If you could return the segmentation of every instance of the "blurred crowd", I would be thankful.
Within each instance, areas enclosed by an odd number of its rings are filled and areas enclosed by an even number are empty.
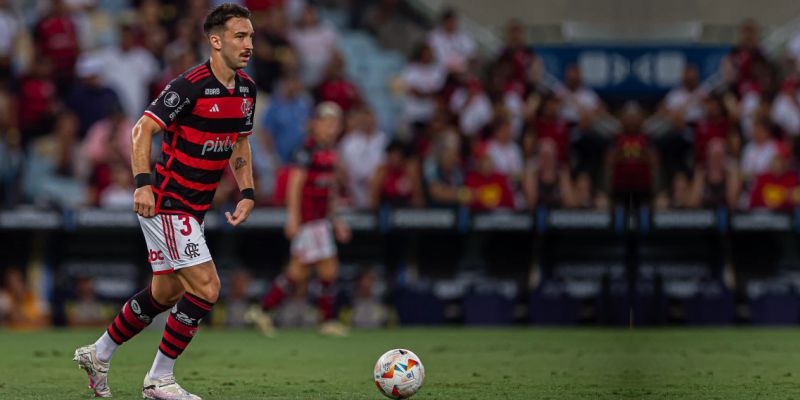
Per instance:
[[[345,127],[339,143],[341,155],[340,184],[343,203],[365,211],[385,205],[408,207],[464,206],[474,211],[547,207],[598,208],[629,201],[664,208],[713,207],[791,209],[800,202],[796,163],[800,122],[800,35],[788,44],[784,59],[769,58],[759,47],[759,28],[752,20],[742,23],[739,40],[720,66],[718,81],[703,81],[696,65],[685,65],[682,83],[668,92],[659,105],[630,102],[610,106],[582,81],[580,67],[568,64],[563,71],[546,71],[519,21],[510,20],[502,33],[504,45],[496,54],[482,49],[462,26],[456,9],[447,9],[434,21],[426,21],[402,0],[238,0],[254,12],[255,57],[248,70],[260,88],[256,135],[252,136],[260,206],[282,206],[287,174],[295,150],[304,140],[310,112],[318,101],[335,101],[345,112]],[[39,2],[0,0],[0,199],[3,207],[31,204],[61,208],[88,206],[131,208],[133,184],[130,171],[130,130],[145,106],[172,78],[208,57],[201,22],[216,0],[52,0]],[[337,47],[341,29],[324,18],[326,8],[346,11],[346,28],[369,32],[380,46],[408,54],[403,72],[387,84],[403,106],[396,125],[386,132],[359,85],[346,72],[347,59]],[[229,178],[219,187],[215,202],[217,208],[236,200],[238,190]],[[161,143],[153,143],[153,160]]]

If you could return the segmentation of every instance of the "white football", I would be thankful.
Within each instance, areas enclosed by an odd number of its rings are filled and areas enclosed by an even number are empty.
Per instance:
[[[405,399],[411,397],[422,387],[426,373],[419,357],[411,351],[404,349],[393,349],[383,354],[378,360],[374,368],[374,376],[375,384],[380,392],[387,397],[394,399]]]

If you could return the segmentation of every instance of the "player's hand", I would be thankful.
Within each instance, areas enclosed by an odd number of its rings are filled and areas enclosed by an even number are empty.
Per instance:
[[[300,223],[298,218],[290,217],[292,216],[288,216],[284,228],[284,232],[287,239],[292,240],[298,232]]]
[[[233,226],[237,226],[242,223],[246,221],[249,215],[255,206],[255,201],[248,199],[243,199],[238,202],[233,214],[226,212],[225,215],[228,223]]]
[[[352,231],[344,220],[340,218],[336,218],[333,223],[334,233],[335,239],[341,243],[347,243],[351,240],[352,236]]]
[[[136,189],[134,193],[134,206],[133,210],[139,215],[146,218],[150,218],[154,216],[155,202],[152,186],[148,185]]]

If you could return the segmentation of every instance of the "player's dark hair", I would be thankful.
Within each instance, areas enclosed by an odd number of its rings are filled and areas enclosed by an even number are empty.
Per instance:
[[[224,26],[227,21],[232,18],[245,18],[249,19],[252,13],[245,7],[231,3],[223,3],[211,10],[205,19],[203,26],[205,34],[208,35],[214,30]]]

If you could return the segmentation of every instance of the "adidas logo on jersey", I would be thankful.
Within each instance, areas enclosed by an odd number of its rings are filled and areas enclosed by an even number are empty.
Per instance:
[[[217,104],[214,104],[209,110],[209,112],[219,112],[220,110]]]

